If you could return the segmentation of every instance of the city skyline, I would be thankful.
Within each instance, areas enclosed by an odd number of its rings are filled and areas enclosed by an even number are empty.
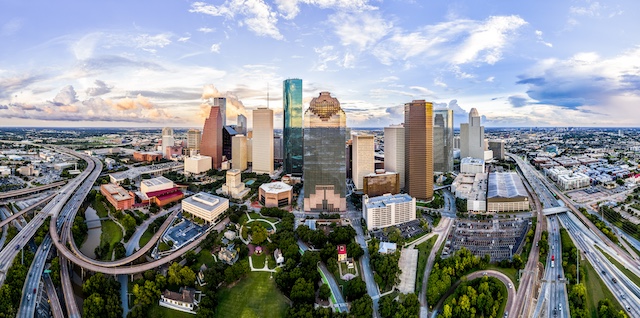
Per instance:
[[[7,2],[0,13],[0,38],[4,44],[0,54],[0,118],[3,126],[71,127],[201,127],[209,111],[202,106],[207,98],[221,95],[229,99],[227,117],[233,124],[237,114],[250,115],[252,109],[269,104],[274,110],[276,127],[282,127],[282,97],[277,93],[284,78],[304,79],[303,108],[321,91],[330,91],[339,98],[348,116],[348,127],[382,127],[402,122],[402,106],[413,98],[433,101],[435,107],[449,105],[454,111],[456,125],[466,122],[467,112],[475,106],[484,117],[485,127],[534,126],[570,126],[623,127],[636,126],[640,119],[634,107],[640,100],[640,40],[635,32],[634,13],[639,11],[640,3],[632,1],[602,1],[579,0],[563,3],[544,1],[532,3],[476,2],[439,3],[317,0],[227,1],[212,3],[198,2],[157,3],[144,1],[134,3],[30,2]],[[267,104],[268,85],[272,93]],[[61,14],[74,19],[58,19]]]

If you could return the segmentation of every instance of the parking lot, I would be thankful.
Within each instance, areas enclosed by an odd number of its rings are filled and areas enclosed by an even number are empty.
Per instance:
[[[420,219],[411,221],[382,229],[374,230],[370,232],[371,236],[376,238],[381,241],[387,242],[389,241],[387,232],[389,233],[395,228],[399,229],[402,237],[406,240],[421,234],[426,231],[420,226]]]
[[[452,253],[464,247],[468,249],[475,255],[481,257],[488,254],[491,258],[491,261],[500,261],[505,259],[509,259],[512,254],[516,254],[524,241],[524,239],[529,227],[529,220],[513,220],[505,221],[497,220],[481,221],[459,220],[454,223],[453,231],[450,235],[443,251],[444,256]]]

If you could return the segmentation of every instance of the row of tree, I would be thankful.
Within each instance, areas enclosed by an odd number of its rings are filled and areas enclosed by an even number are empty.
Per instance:
[[[447,298],[443,308],[443,312],[438,315],[438,318],[450,318],[454,317],[458,318],[487,317],[499,317],[501,313],[498,312],[502,304],[507,298],[507,293],[506,289],[501,281],[493,277],[482,277],[468,282],[464,281],[457,287],[452,297]]]
[[[427,292],[427,302],[432,306],[437,303],[447,290],[451,287],[453,283],[466,274],[474,270],[486,268],[489,262],[489,257],[480,258],[475,256],[466,248],[462,248],[451,256],[445,259],[438,258],[435,263],[428,279]]]

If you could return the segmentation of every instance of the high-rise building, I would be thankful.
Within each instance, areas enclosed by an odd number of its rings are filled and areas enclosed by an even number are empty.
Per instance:
[[[199,151],[200,149],[201,135],[201,131],[197,129],[189,129],[187,133],[187,148],[190,150]]]
[[[223,151],[222,153],[226,160],[231,160],[232,158],[232,140],[233,136],[237,135],[238,133],[234,128],[234,126],[224,126],[224,129],[222,130],[223,146]]]
[[[283,82],[283,138],[283,159],[285,173],[301,177],[303,169],[303,153],[302,102],[302,79],[288,79]]]
[[[237,116],[237,120],[236,131],[241,134],[246,134],[247,130],[247,120],[246,116],[240,114]]]
[[[432,103],[424,100],[415,100],[410,103],[405,104],[405,176],[405,190],[411,196],[421,200],[430,200],[433,196],[433,108]]]
[[[280,164],[283,160],[283,141],[282,136],[274,136],[274,160]]]
[[[253,137],[252,146],[253,172],[260,173],[273,174],[274,168],[274,143],[273,120],[273,110],[266,108],[259,108],[253,111]]]
[[[393,125],[384,128],[384,164],[385,170],[398,173],[400,180],[400,188],[405,189],[405,126],[401,124],[399,125]]]
[[[352,152],[353,156],[352,163],[352,177],[356,189],[363,189],[363,178],[367,175],[375,172],[374,161],[374,151],[375,145],[374,136],[366,134],[358,135],[354,134],[352,137]]]
[[[164,154],[166,153],[166,149],[167,147],[171,147],[175,145],[174,134],[174,130],[170,127],[166,127],[162,129],[162,153]],[[170,159],[170,157],[165,156],[166,159]]]
[[[303,171],[304,181],[304,208],[306,212],[333,212],[346,211],[346,165],[345,152],[346,130],[346,115],[340,106],[340,102],[328,92],[321,92],[319,96],[312,99],[309,108],[305,111],[304,120],[304,159]]]
[[[486,147],[484,135],[484,126],[481,125],[481,118],[476,108],[472,108],[469,114],[469,124],[460,124],[460,144],[461,158],[470,157],[486,160],[490,160],[492,158],[492,154]]]
[[[493,158],[500,160],[504,160],[505,158],[505,141],[503,140],[489,140],[488,145],[489,150],[491,150],[493,154]]]
[[[216,106],[211,106],[209,116],[205,121],[202,134],[202,138],[200,147],[202,155],[208,156],[212,158],[212,165],[213,169],[220,169],[222,160],[222,146],[223,148],[222,133],[223,126],[222,123],[222,117],[220,111],[220,107]]]
[[[434,159],[434,171],[443,172],[453,171],[453,110],[449,109],[436,109],[434,112],[433,139]]]
[[[215,106],[220,108],[220,110],[222,121],[222,126],[226,126],[226,97],[212,97],[207,100],[207,102],[211,107]]]
[[[235,135],[232,139],[232,168],[241,171],[247,170],[247,141],[246,136],[242,135]]]

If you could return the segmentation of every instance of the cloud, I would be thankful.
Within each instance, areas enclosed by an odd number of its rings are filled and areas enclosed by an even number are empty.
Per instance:
[[[172,35],[169,33],[163,33],[154,35],[145,34],[141,34],[134,37],[134,42],[136,47],[145,49],[156,48],[162,48],[172,43],[171,39]]]
[[[318,59],[313,69],[319,71],[323,71],[327,70],[329,62],[335,62],[339,60],[339,57],[333,45],[326,45],[326,46],[314,48],[314,52],[318,54]]]
[[[383,64],[390,65],[396,61],[405,61],[418,57],[424,58],[427,63],[440,62],[450,63],[455,66],[466,64],[486,63],[492,65],[502,59],[503,51],[520,27],[527,24],[525,20],[516,15],[509,16],[492,16],[483,21],[459,19],[421,27],[413,31],[409,31],[395,27],[390,36],[384,38],[373,48],[372,52]]]
[[[97,80],[93,83],[95,83],[96,87],[90,87],[86,89],[86,94],[89,96],[98,96],[106,94],[110,92],[112,92],[111,91],[113,87],[108,85],[104,82],[100,80]]]
[[[77,96],[77,95],[72,85],[68,85],[61,89],[60,92],[54,97],[53,102],[53,104],[57,106],[61,106],[70,105],[78,101]]]
[[[215,28],[202,27],[198,29],[199,32],[206,33],[211,33],[215,31]]]
[[[262,0],[226,0],[224,3],[218,6],[208,4],[204,2],[194,2],[191,6],[189,12],[209,15],[218,17],[221,16],[233,21],[238,16],[243,16],[244,18],[238,25],[245,26],[254,33],[260,36],[267,36],[279,40],[284,39],[277,26],[278,19],[276,13],[272,11],[270,6]]]
[[[434,96],[435,94],[434,92],[424,87],[418,86],[410,86],[409,88],[418,92],[422,95],[429,96]]]
[[[26,88],[35,83],[43,80],[49,78],[49,75],[39,74],[30,74],[26,73],[24,74],[10,77],[0,78],[0,98],[8,97],[9,96],[16,92]]]
[[[23,20],[18,18],[14,18],[8,21],[9,22],[4,23],[0,29],[0,36],[10,36],[15,34],[22,28],[23,24]]]
[[[5,110],[9,109],[9,106],[7,105],[1,105],[0,103],[0,110]]]
[[[380,12],[367,12],[360,14],[355,14],[340,12],[330,16],[329,21],[334,27],[334,31],[341,41],[341,44],[347,46],[353,46],[361,51],[369,48],[390,32],[393,26],[391,22],[381,16]]]
[[[185,36],[178,38],[178,40],[176,41],[184,43],[190,40],[191,39],[191,35],[190,33],[186,33]]]
[[[536,30],[535,33],[537,38],[537,42],[542,44],[548,47],[553,47],[553,44],[548,42],[544,41],[542,36],[543,34],[543,32],[539,30]]]
[[[216,43],[211,45],[210,50],[213,53],[219,53],[220,51],[220,49],[221,43]]]
[[[514,96],[509,96],[508,99],[509,103],[514,107],[521,107],[529,104],[528,102],[528,98],[523,96],[513,95]]]
[[[204,85],[202,94],[201,99],[206,101],[211,98],[218,97],[225,97],[227,101],[226,106],[226,114],[227,118],[234,118],[240,114],[248,116],[248,113],[243,102],[239,100],[235,94],[231,92],[222,93],[212,84]],[[210,105],[204,103],[200,105],[200,116],[203,118],[208,118]]]
[[[296,17],[300,11],[300,3],[316,6],[323,9],[327,9],[332,8],[337,10],[346,11],[357,12],[365,10],[373,10],[377,8],[368,4],[368,0],[274,0],[280,13],[285,19],[290,20]]]

